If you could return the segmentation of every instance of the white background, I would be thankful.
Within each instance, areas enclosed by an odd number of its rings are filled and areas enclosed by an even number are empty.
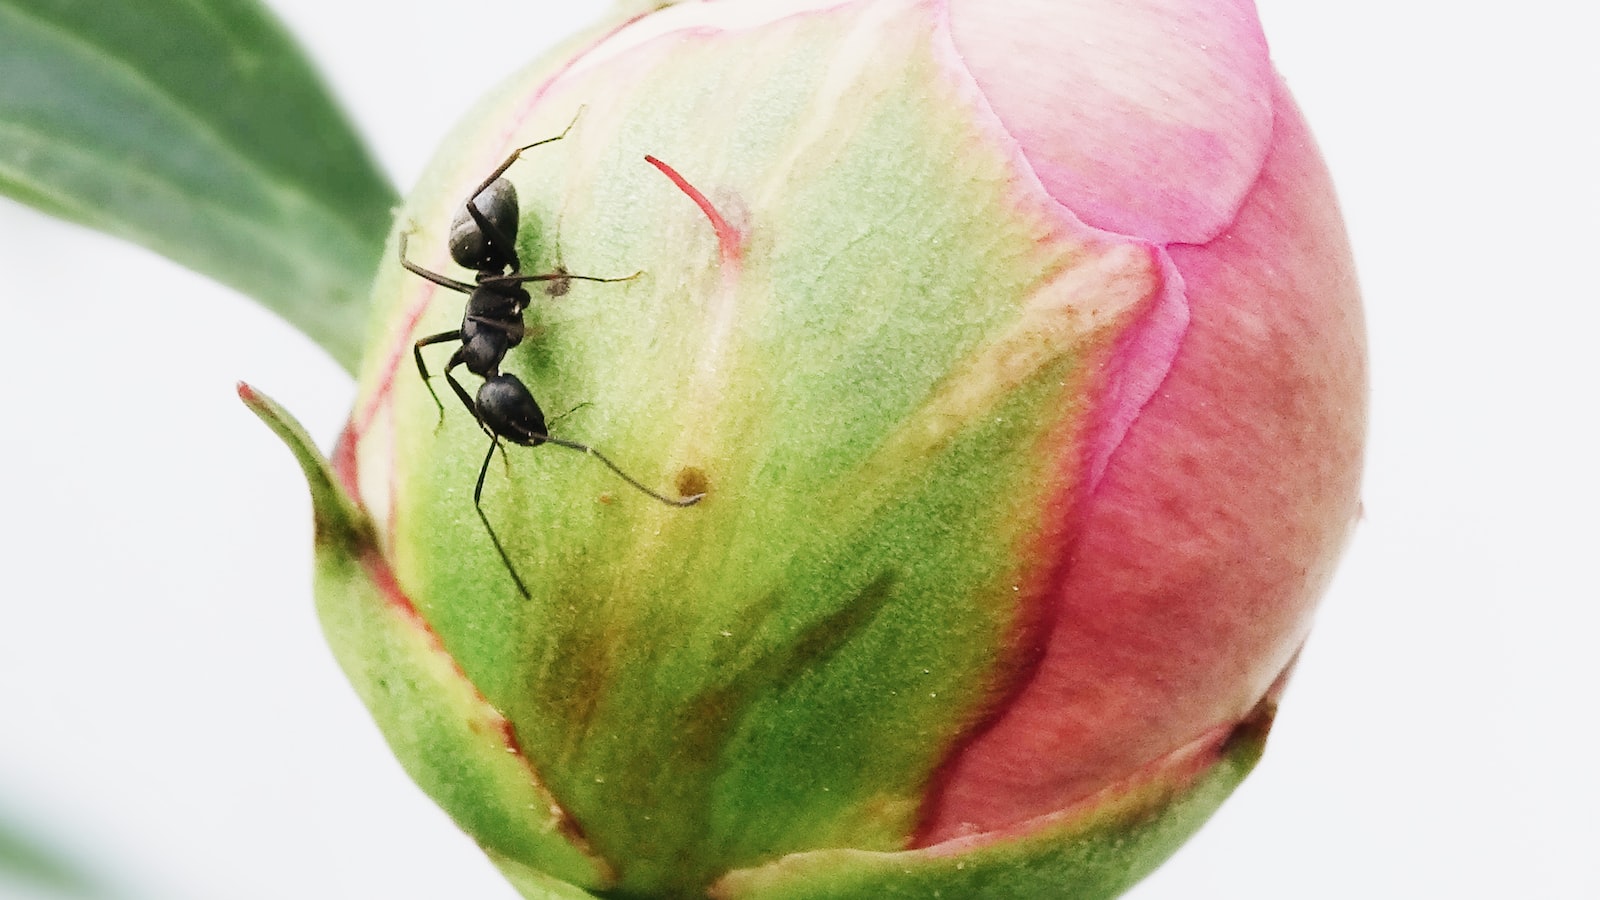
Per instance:
[[[1596,425],[1600,293],[1591,275],[1600,234],[1600,72],[1589,5],[1550,0],[1510,4],[1262,0],[1262,14],[1277,62],[1307,113],[1340,187],[1369,308],[1374,404],[1364,523],[1323,608],[1262,765],[1200,835],[1131,896],[1140,900],[1207,898],[1600,898],[1600,782],[1595,768],[1600,592],[1594,581],[1600,495]],[[172,900],[349,898],[509,900],[514,896],[474,848],[401,774],[328,657],[311,613],[308,502],[290,455],[234,398],[242,377],[286,403],[327,446],[351,403],[352,385],[315,347],[245,299],[150,255],[0,201],[0,326],[7,363],[0,398],[0,815],[26,818],[134,895]],[[580,26],[596,9],[534,0],[413,0],[375,5],[344,0],[273,0],[319,61],[396,183],[407,187],[462,107],[543,46]]]

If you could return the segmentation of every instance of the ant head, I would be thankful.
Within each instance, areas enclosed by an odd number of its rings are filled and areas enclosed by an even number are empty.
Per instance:
[[[520,211],[516,188],[503,177],[494,179],[473,197],[452,222],[449,237],[449,246],[452,257],[462,267],[481,272],[488,271],[498,273],[513,265],[516,258],[514,246],[518,232]]]

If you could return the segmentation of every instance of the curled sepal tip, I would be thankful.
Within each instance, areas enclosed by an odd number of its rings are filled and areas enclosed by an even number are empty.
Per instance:
[[[504,869],[519,871],[526,866],[548,874],[522,879],[530,886],[523,893],[534,900],[590,896],[562,881],[601,889],[615,879],[608,865],[590,850],[578,826],[554,799],[522,751],[511,724],[470,681],[400,587],[376,539],[376,532],[365,510],[345,493],[330,465],[295,419],[266,396],[240,383],[240,398],[287,444],[304,471],[311,493],[316,525],[316,592],[319,618],[335,656],[408,774]]]

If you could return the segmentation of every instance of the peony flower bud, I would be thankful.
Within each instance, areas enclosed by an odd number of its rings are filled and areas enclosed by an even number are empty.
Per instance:
[[[1155,866],[1207,817],[1255,762],[1310,616],[1356,514],[1365,398],[1362,328],[1351,262],[1327,175],[1298,112],[1275,73],[1249,0],[725,0],[677,5],[606,24],[511,79],[466,116],[406,205],[374,288],[376,312],[358,403],[330,467],[269,400],[243,392],[301,455],[316,497],[320,608],[333,650],[409,771],[528,897],[735,898],[1113,897]],[[513,261],[478,243],[456,264],[450,233],[475,228],[463,205],[515,149],[538,141],[503,170],[517,194]]]

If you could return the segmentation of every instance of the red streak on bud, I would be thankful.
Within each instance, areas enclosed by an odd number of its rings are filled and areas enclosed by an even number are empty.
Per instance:
[[[331,454],[330,465],[341,486],[350,497],[359,499],[358,484],[358,461],[356,449],[362,432],[353,415],[340,434]]]
[[[720,255],[725,266],[736,266],[742,261],[743,245],[743,236],[723,217],[706,196],[669,165],[650,155],[646,155],[643,159],[664,174],[681,191],[697,205],[710,222],[718,239]]]
[[[389,604],[404,615],[412,626],[424,635],[432,650],[442,653],[446,653],[441,639],[422,615],[415,604],[400,586],[386,560],[376,549],[370,549],[361,555],[360,562],[373,584]],[[466,674],[452,658],[452,668],[466,681]]]
[[[359,487],[358,445],[369,439],[366,433],[377,413],[378,404],[390,398],[389,381],[393,376],[392,371],[385,381],[385,388],[381,394],[375,394],[371,402],[357,414],[353,413],[339,436],[330,456],[330,464],[341,487],[349,496],[364,507]],[[387,520],[380,536],[387,549],[392,550],[396,527],[397,505],[393,501],[398,489],[397,470],[391,466],[387,486],[389,498]],[[387,434],[391,444],[389,451],[392,459],[394,435],[392,430]]]
[[[507,753],[518,758],[533,783],[544,785],[532,761],[524,752],[511,721],[496,709],[445,647],[442,640],[400,585],[385,557],[374,547],[361,554],[360,563],[372,583],[391,607],[407,619],[408,623],[426,640],[430,649],[446,658],[455,674],[469,687],[481,707],[481,714],[488,724],[498,732]],[[607,880],[615,876],[595,853],[582,827],[553,799],[548,811],[554,820],[554,827],[565,839],[596,861]]]

